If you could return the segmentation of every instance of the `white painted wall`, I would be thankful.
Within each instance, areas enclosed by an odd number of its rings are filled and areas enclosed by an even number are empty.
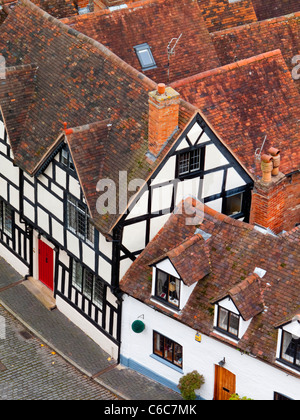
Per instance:
[[[166,378],[177,385],[181,376],[196,369],[199,373],[204,375],[206,381],[200,392],[201,397],[208,400],[213,399],[214,389],[214,383],[215,365],[225,358],[226,362],[225,368],[236,375],[236,391],[241,396],[246,396],[255,400],[273,400],[274,391],[278,392],[296,400],[300,399],[300,379],[255,358],[243,354],[238,350],[210,337],[203,335],[201,343],[195,341],[196,331],[152,309],[146,305],[126,295],[124,299],[123,308],[121,356],[134,361],[150,371]],[[183,346],[183,374],[150,357],[152,353],[153,329]],[[145,331],[140,334],[135,334],[131,328],[132,323],[142,315],[144,315]]]

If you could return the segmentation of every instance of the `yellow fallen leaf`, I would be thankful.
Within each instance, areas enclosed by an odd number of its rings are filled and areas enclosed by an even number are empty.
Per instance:
[[[55,352],[51,352],[52,355],[56,355],[56,353]]]

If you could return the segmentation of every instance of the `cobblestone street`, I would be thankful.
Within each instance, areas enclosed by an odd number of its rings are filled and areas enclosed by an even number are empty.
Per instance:
[[[105,389],[101,386],[79,372],[58,355],[36,338],[27,332],[22,325],[11,316],[4,308],[0,306],[0,320],[1,324],[0,347],[0,400],[112,400],[117,399],[115,395]]]

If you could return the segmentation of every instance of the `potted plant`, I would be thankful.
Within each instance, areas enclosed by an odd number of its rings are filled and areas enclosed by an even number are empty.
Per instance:
[[[200,374],[195,370],[187,374],[180,379],[178,387],[184,400],[195,400],[196,398],[195,390],[199,390],[201,387],[205,382],[204,376]]]

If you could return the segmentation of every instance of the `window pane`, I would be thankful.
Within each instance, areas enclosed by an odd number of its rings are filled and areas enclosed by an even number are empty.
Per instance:
[[[72,282],[73,286],[77,288],[81,293],[82,290],[82,279],[83,269],[81,265],[75,261],[73,261],[73,269]]]
[[[157,275],[156,292],[156,296],[157,296],[163,299],[167,300],[168,294],[168,275],[165,273],[159,270],[157,270]]]
[[[173,304],[174,305],[179,306],[180,290],[180,281],[181,280],[170,277],[169,288],[169,303]]]
[[[69,156],[69,168],[74,171],[75,169],[75,167],[72,159],[70,155]]]
[[[236,315],[232,313],[230,313],[230,317],[229,332],[234,335],[238,336],[239,322],[239,316]]]
[[[296,365],[299,366],[300,366],[300,340],[297,340],[297,344],[296,357]]]
[[[164,353],[164,358],[172,363],[173,363],[173,348],[174,342],[167,338],[165,338]]]
[[[219,317],[218,326],[222,329],[226,331],[227,331],[228,325],[228,318],[229,314],[228,311],[222,308],[219,308]]]
[[[178,345],[180,344],[175,344],[174,347],[174,364],[178,365],[176,366],[182,367],[182,346]]]
[[[148,67],[154,64],[152,58],[148,49],[144,49],[139,51],[138,52],[139,57],[142,67]]]
[[[77,233],[84,237],[85,237],[86,229],[86,215],[79,210],[77,211],[78,223],[78,228]]]
[[[87,240],[93,244],[94,244],[94,227],[91,223],[89,218],[87,215]]]
[[[102,282],[98,279],[96,277],[94,285],[93,302],[93,303],[101,309],[103,309],[104,291],[104,286]]]
[[[4,203],[3,204],[3,209],[4,227],[4,231],[8,236],[12,236],[12,212],[11,208]]]
[[[164,337],[159,334],[155,332],[154,333],[154,354],[156,354],[162,357],[163,357],[164,343]]]
[[[89,270],[84,269],[83,284],[83,291],[84,295],[90,299],[91,299],[92,295],[93,283],[94,277],[92,273],[93,272],[87,271]]]
[[[179,174],[181,175],[187,173],[189,173],[190,168],[189,167],[189,163],[190,157],[189,152],[185,153],[180,154],[179,159]]]
[[[4,229],[3,228],[3,208],[4,204],[1,200],[0,203],[0,230]]]
[[[238,214],[242,212],[242,204],[243,194],[239,194],[229,197],[226,198],[226,209],[225,214],[229,216],[232,216]]]
[[[68,166],[68,156],[69,154],[67,150],[63,149],[61,153],[61,163],[66,166]]]
[[[72,229],[73,231],[77,232],[77,214],[76,209],[73,203],[69,200],[68,201],[68,228]]]
[[[295,347],[295,342],[292,337],[292,335],[286,332],[283,332],[283,339],[282,354],[282,358],[287,361],[291,363],[294,363],[295,352],[296,348]]]
[[[193,172],[193,171],[200,170],[200,149],[198,149],[191,152],[190,153],[190,171]]]

